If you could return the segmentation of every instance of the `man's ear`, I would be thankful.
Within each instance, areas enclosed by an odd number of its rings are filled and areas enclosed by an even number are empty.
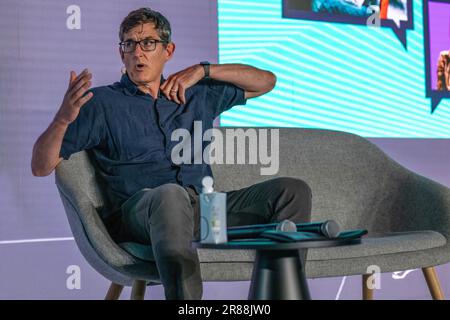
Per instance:
[[[119,53],[121,57],[122,62],[124,63],[124,54],[121,48],[119,46]]]
[[[176,46],[174,42],[169,42],[165,48],[166,57],[166,61],[170,60],[172,57],[175,51]]]

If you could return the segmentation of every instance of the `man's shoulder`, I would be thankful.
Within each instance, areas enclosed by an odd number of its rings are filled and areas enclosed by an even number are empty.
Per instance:
[[[203,79],[199,81],[192,87],[191,88],[195,91],[204,91],[212,89],[213,90],[218,88],[231,87],[235,87],[235,85],[231,83],[223,81],[207,78],[208,79]]]
[[[114,84],[101,86],[91,88],[89,91],[100,96],[108,96],[112,94],[118,93],[122,93],[120,86],[120,83],[112,83]]]
[[[118,84],[117,82],[110,85],[100,86],[89,89],[89,91],[93,93],[93,97],[92,97],[91,101],[96,104],[101,104],[105,102],[109,104],[112,102],[119,101],[117,100],[121,97],[125,96],[122,89],[119,82]]]
[[[227,82],[210,78],[205,78],[198,81],[196,85],[201,86],[206,86],[223,85],[234,85],[231,83]]]

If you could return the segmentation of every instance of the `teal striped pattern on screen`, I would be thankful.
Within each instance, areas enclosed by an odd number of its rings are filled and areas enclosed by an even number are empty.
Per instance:
[[[414,0],[414,30],[407,30],[407,51],[391,29],[344,24],[282,18],[282,0],[243,0],[239,1],[218,0],[219,63],[242,63],[273,71],[277,76],[277,84],[273,91],[261,97],[249,100],[246,106],[237,106],[223,114],[220,121],[221,126],[255,126],[320,128],[350,132],[367,137],[395,137],[450,138],[450,105],[448,100],[443,100],[432,115],[429,98],[425,97],[425,72],[423,38],[422,5],[421,0]]]

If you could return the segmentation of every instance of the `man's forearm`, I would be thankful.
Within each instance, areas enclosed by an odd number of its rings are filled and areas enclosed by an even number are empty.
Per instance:
[[[272,72],[259,69],[248,65],[240,64],[212,64],[210,67],[210,77],[214,79],[231,83],[243,89],[246,93],[246,98],[250,98],[258,96],[271,91],[275,85],[276,81],[276,77]]]
[[[33,151],[31,167],[33,175],[38,176],[46,176],[50,174],[59,162],[60,157],[59,155],[63,139],[68,126],[67,124],[64,124],[54,120],[44,132],[37,140],[33,148]]]

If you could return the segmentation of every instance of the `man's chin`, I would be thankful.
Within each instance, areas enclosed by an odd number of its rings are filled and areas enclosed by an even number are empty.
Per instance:
[[[142,74],[140,73],[133,72],[130,74],[130,79],[136,84],[140,85],[144,85],[151,82],[155,80],[154,77],[149,76],[149,75]]]

